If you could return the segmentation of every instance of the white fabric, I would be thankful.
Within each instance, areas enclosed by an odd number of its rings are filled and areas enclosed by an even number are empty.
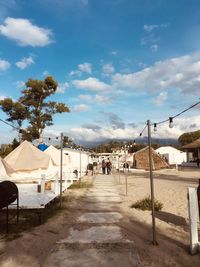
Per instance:
[[[60,162],[61,154],[60,150],[56,149],[55,147],[51,145],[52,146],[50,146],[43,152],[46,154],[50,156],[52,160],[54,165],[59,166],[60,166]],[[68,156],[63,153],[63,165],[68,165],[69,163],[69,156]]]
[[[11,173],[15,172],[14,171],[11,166],[10,167],[8,163],[6,163],[6,161],[4,159],[0,158],[0,178],[5,178],[11,175]]]
[[[8,155],[5,157],[5,161],[16,171],[31,171],[36,170],[40,168],[42,169],[46,169],[49,167],[51,160],[50,156],[42,152],[37,148],[27,141],[25,141],[22,143],[14,150]]]

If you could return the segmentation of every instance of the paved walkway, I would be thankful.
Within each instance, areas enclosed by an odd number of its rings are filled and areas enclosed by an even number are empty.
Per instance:
[[[52,253],[45,266],[76,267],[121,267],[138,266],[138,257],[134,248],[134,243],[132,240],[128,240],[123,234],[122,230],[118,224],[122,219],[122,215],[119,211],[119,207],[118,206],[121,201],[119,194],[115,187],[114,177],[111,175],[106,175],[98,174],[94,182],[94,187],[88,191],[86,199],[83,205],[83,213],[77,220],[77,225],[73,225],[70,230],[70,233],[66,239],[60,240],[57,244],[54,252]]]

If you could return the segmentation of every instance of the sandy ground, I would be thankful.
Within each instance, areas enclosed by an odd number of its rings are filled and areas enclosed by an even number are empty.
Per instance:
[[[200,170],[196,169],[191,170],[184,170],[180,171],[174,170],[162,170],[154,172],[154,191],[156,199],[163,203],[163,208],[161,212],[156,212],[156,238],[159,246],[152,246],[152,217],[150,211],[143,211],[130,208],[131,204],[138,200],[150,195],[150,184],[149,173],[144,171],[137,171],[128,175],[128,195],[126,196],[125,178],[124,174],[117,174],[115,175],[118,188],[123,199],[123,201],[120,206],[123,211],[127,216],[127,234],[134,234],[139,254],[142,261],[142,266],[200,266],[200,254],[192,256],[189,253],[189,237],[188,214],[187,189],[189,187],[197,187],[200,176]],[[129,226],[131,222],[133,226]]]
[[[189,237],[188,220],[187,197],[187,188],[190,186],[197,187],[200,171],[196,169],[194,170],[186,170],[182,171],[170,170],[155,171],[154,175],[155,193],[155,198],[162,202],[164,206],[162,211],[156,214],[156,237],[158,242],[158,246],[153,246],[151,242],[152,240],[151,215],[151,211],[140,211],[135,209],[131,209],[130,205],[136,201],[150,194],[150,185],[148,172],[135,172],[128,176],[128,196],[125,195],[125,179],[123,174],[115,174],[116,185],[123,201],[119,204],[121,212],[123,216],[119,223],[124,235],[133,240],[140,259],[140,266],[148,267],[177,266],[193,267],[200,266],[200,254],[192,256],[189,253]],[[24,232],[21,237],[11,241],[0,240],[0,267],[14,267],[18,266],[23,267],[42,267],[47,258],[50,256],[55,247],[56,242],[67,236],[70,228],[76,221],[83,211],[85,189],[68,190],[67,194],[71,196],[71,200],[60,213],[51,218],[44,224],[36,227],[29,231]],[[123,262],[123,256],[121,262],[124,267]]]

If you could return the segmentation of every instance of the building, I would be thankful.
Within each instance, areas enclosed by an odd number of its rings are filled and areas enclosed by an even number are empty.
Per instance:
[[[157,153],[161,155],[164,159],[166,159],[169,164],[171,165],[176,164],[181,164],[185,162],[186,162],[187,158],[186,152],[181,151],[173,147],[169,146],[164,146],[157,149],[156,150]]]

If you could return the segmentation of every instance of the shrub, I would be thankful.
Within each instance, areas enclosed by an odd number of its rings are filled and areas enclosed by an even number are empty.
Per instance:
[[[142,210],[150,210],[152,209],[152,205],[150,196],[145,197],[144,199],[136,201],[136,202],[131,205],[131,208],[134,208]],[[163,206],[163,203],[159,202],[158,200],[154,200],[154,205],[155,211],[159,211],[162,210]]]

